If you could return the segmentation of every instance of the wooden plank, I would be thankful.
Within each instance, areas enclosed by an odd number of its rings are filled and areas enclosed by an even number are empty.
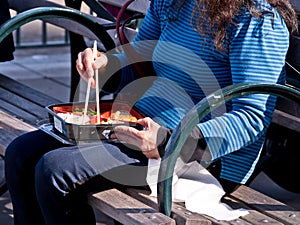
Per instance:
[[[272,122],[282,126],[288,128],[297,132],[300,132],[300,118],[282,111],[278,110],[275,110],[273,114]]]
[[[89,204],[104,213],[125,225],[131,225],[133,224],[138,225],[142,225],[146,224],[149,225],[160,224],[171,225],[175,225],[175,221],[169,217],[148,206],[143,203],[116,189],[110,189],[108,190],[89,195],[88,198]]]
[[[12,135],[14,134],[7,132],[4,128],[3,130],[0,124],[0,155],[3,156],[5,155],[5,152],[6,148],[11,141],[16,137],[16,135]]]
[[[40,119],[35,116],[24,111],[20,109],[16,106],[10,104],[0,99],[0,108],[2,111],[7,113],[21,120],[30,124],[31,125],[36,126],[37,123]]]
[[[31,125],[36,126],[39,121],[48,119],[48,113],[45,108],[45,106],[56,103],[60,103],[61,101],[54,98],[43,93],[33,89],[27,86],[4,75],[0,74],[0,109],[30,124]]]
[[[223,223],[215,220],[212,224],[211,220],[204,216],[197,213],[194,213],[186,209],[185,207],[175,203],[173,203],[172,206],[172,213],[171,217],[176,221],[176,225],[192,225],[196,224],[200,225],[221,224],[229,224],[227,223]],[[134,198],[155,209],[158,209],[157,200],[157,199],[158,198],[149,196],[149,192],[146,190],[142,190],[131,188],[127,188],[125,192]]]
[[[25,85],[2,74],[0,74],[0,87],[9,91],[14,94],[18,96],[20,96],[42,107],[44,107],[51,104],[60,103],[61,101],[45,94],[39,91],[33,89]]]
[[[260,212],[276,220],[281,222],[286,225],[289,224],[293,225],[300,224],[300,211],[293,208],[283,203],[269,197],[261,193],[243,185],[236,190],[236,191],[231,194],[232,197],[246,204],[251,208]]]
[[[228,197],[224,197],[223,201],[234,209],[243,208],[249,211],[249,214],[248,214],[233,221],[230,221],[230,224],[234,223],[235,224],[241,224],[245,225],[248,224],[263,224],[267,223],[279,225],[283,225],[284,224],[270,217],[251,208],[245,204],[237,201],[237,199]]]
[[[0,110],[0,127],[8,132],[12,133],[16,135],[20,135],[26,132],[36,130],[36,127],[29,125],[29,124],[22,121]]]
[[[249,214],[243,217],[236,219],[232,221],[219,221],[215,219],[208,216],[195,213],[191,212],[181,205],[173,202],[172,205],[172,217],[176,222],[176,224],[184,225],[205,224],[210,224],[219,225],[232,224],[230,225],[239,224],[247,225],[256,224],[263,224],[267,222],[278,225],[284,225],[276,220],[255,210],[250,208],[246,205],[233,199],[225,198],[225,203],[229,205],[234,209],[243,208],[247,209],[249,212]],[[157,207],[157,198],[149,196],[149,192],[145,190],[141,190],[132,188],[128,188],[125,192],[136,199],[152,207]]]
[[[30,114],[38,118],[39,119],[45,118],[47,116],[47,112],[44,107],[39,106],[41,105],[36,105],[35,103],[23,98],[23,97],[15,95],[15,94],[8,91],[0,88],[0,99],[8,104],[9,102],[9,104],[18,108],[26,113]]]
[[[31,131],[35,130],[36,128],[26,123],[25,123],[18,119],[0,110],[0,153],[1,155],[5,155],[5,150],[7,146],[13,139],[22,134]]]
[[[279,110],[297,117],[300,117],[300,104],[296,102],[286,99],[282,98],[278,98],[277,100],[276,107],[275,109]],[[299,90],[300,92],[300,89]]]

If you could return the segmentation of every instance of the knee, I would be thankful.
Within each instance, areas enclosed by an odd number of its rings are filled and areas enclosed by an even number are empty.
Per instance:
[[[63,157],[59,154],[60,152],[55,151],[51,151],[43,156],[38,162],[35,167],[35,179],[37,192],[49,193],[54,191],[57,192],[57,191],[61,192],[66,193],[68,189],[67,174],[64,167],[64,163],[62,161]]]

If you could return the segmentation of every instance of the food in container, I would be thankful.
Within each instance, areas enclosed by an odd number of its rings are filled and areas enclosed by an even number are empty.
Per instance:
[[[114,126],[121,125],[127,125],[138,129],[142,129],[141,125],[137,123],[137,120],[144,117],[143,114],[136,109],[125,102],[101,101],[100,106],[101,111],[100,114],[100,123],[97,123],[96,109],[96,105],[93,101],[88,104],[88,108],[86,116],[84,116],[84,110],[85,104],[84,102],[72,103],[54,104],[46,107],[49,115],[49,119],[55,131],[61,133],[67,140],[76,141],[95,141],[101,139],[109,139],[109,134],[112,130]]]

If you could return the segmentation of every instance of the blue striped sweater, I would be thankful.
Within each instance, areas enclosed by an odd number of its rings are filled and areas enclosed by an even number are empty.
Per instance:
[[[180,120],[195,104],[212,92],[228,85],[242,82],[251,83],[283,83],[285,79],[285,57],[289,44],[289,33],[283,20],[276,10],[269,5],[265,0],[256,0],[260,8],[265,12],[262,18],[255,18],[251,16],[247,8],[242,9],[242,13],[233,20],[238,26],[232,25],[228,27],[226,39],[224,45],[224,51],[220,52],[214,47],[212,39],[208,36],[204,37],[195,31],[191,23],[191,16],[195,1],[189,0],[178,11],[174,11],[171,6],[172,0],[153,0],[139,32],[134,41],[134,47],[147,61],[152,61],[157,77],[152,86],[136,104],[139,109],[162,125],[171,129],[175,129]],[[237,98],[216,110],[198,124],[205,138],[212,156],[212,160],[221,159],[222,166],[221,177],[239,183],[245,183],[253,171],[258,159],[264,142],[266,130],[271,121],[271,117],[277,99],[273,96],[256,94]],[[130,91],[126,85],[134,80],[133,72],[129,67],[122,69],[122,81],[118,91],[125,87]],[[125,55],[119,54],[118,58],[123,66],[129,63]],[[135,84],[131,83],[131,87],[137,88],[140,84],[138,79]]]

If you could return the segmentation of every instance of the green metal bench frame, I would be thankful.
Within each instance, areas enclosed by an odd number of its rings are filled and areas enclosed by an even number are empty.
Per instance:
[[[157,188],[158,188],[158,201],[159,211],[169,216],[171,215],[172,197],[172,185],[173,173],[176,162],[180,154],[182,147],[192,130],[206,115],[226,102],[235,98],[252,94],[270,94],[290,100],[294,101],[300,105],[300,90],[288,85],[258,83],[260,84],[249,84],[241,83],[239,84],[231,85],[216,91],[195,105],[181,121],[171,136],[166,148],[165,154],[160,165]]]
[[[12,32],[20,27],[25,24],[38,19],[51,18],[62,18],[71,20],[76,22],[86,27],[96,35],[103,44],[107,50],[115,49],[115,44],[107,32],[104,26],[96,22],[96,21],[82,13],[76,10],[66,8],[54,7],[38,7],[36,8],[30,9],[20,13],[13,17],[9,20],[4,23],[0,28],[0,42],[8,35]]]

